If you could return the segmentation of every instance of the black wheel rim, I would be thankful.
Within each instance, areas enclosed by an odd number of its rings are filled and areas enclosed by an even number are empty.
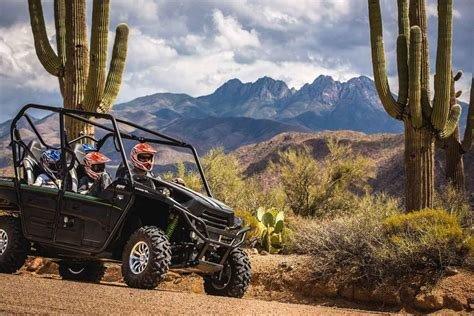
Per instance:
[[[232,269],[230,265],[226,264],[221,272],[214,275],[212,279],[212,284],[214,288],[219,289],[224,289],[230,282],[232,275]]]

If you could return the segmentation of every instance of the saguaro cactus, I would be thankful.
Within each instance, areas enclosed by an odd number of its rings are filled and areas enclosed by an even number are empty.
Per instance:
[[[106,67],[108,40],[109,16],[109,0],[94,0],[92,14],[91,46],[90,53],[87,42],[86,9],[85,0],[54,0],[54,7],[57,53],[53,50],[48,39],[42,10],[41,0],[28,0],[29,11],[36,52],[39,59],[46,71],[58,78],[65,108],[78,109],[105,113],[111,109],[119,91],[127,53],[128,29],[127,24],[119,24],[116,29],[116,35],[108,73],[106,77]],[[91,127],[79,121],[66,120],[66,127],[69,137],[74,138],[82,134],[93,134]]]
[[[458,190],[462,192],[466,189],[463,156],[471,148],[472,142],[472,137],[474,125],[474,108],[473,80],[471,77],[471,86],[470,99],[466,127],[463,140],[460,140],[460,136],[459,127],[456,128],[454,133],[443,143],[446,157],[446,179]],[[461,95],[461,91],[455,92],[454,83],[456,81],[461,77],[462,73],[458,72],[453,78],[451,88],[451,105],[457,104],[457,98]]]
[[[417,210],[432,206],[434,189],[434,141],[436,137],[443,139],[447,138],[456,130],[461,110],[460,105],[450,105],[451,75],[452,23],[452,0],[438,0],[438,43],[436,61],[436,73],[434,85],[434,101],[430,101],[429,80],[429,63],[427,33],[427,24],[425,0],[398,0],[398,24],[399,34],[397,40],[397,58],[399,89],[398,99],[394,99],[389,86],[386,72],[382,22],[379,0],[368,0],[370,31],[374,77],[377,90],[382,103],[388,114],[393,117],[404,122],[405,130],[406,211]]]

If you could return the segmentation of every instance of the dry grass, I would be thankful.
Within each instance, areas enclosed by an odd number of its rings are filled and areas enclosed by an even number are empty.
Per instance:
[[[418,273],[441,273],[449,265],[461,265],[473,249],[473,240],[469,233],[462,229],[457,216],[440,210],[430,210],[404,214],[400,212],[396,201],[384,196],[368,197],[361,199],[360,205],[353,214],[320,221],[297,217],[292,219],[289,226],[295,230],[294,243],[291,250],[303,254],[313,254],[316,275],[322,279],[338,277],[346,282],[360,280],[380,281],[385,278],[402,277]]]

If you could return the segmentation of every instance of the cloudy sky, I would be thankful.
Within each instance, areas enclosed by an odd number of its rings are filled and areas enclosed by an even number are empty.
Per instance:
[[[181,92],[196,96],[212,93],[219,85],[232,78],[238,78],[245,82],[253,81],[265,75],[285,81],[291,87],[300,88],[305,82],[311,82],[320,74],[332,75],[336,79],[344,81],[354,76],[365,75],[372,77],[366,0],[252,0],[231,1],[227,0],[209,1],[111,0],[109,47],[113,45],[113,33],[117,24],[125,21],[130,27],[129,50],[123,84],[118,101],[126,101],[139,96],[160,92]],[[26,0],[1,0],[0,6],[0,121],[10,118],[20,106],[28,102],[47,103],[57,105],[61,104],[56,78],[49,75],[42,67],[35,54]],[[464,80],[457,86],[464,91],[463,100],[467,99],[473,65],[474,0],[455,0],[453,58],[454,67],[465,71]],[[381,0],[384,17],[385,41],[391,80],[394,92],[396,81],[394,46],[396,38],[396,9],[394,0]],[[433,72],[436,47],[436,2],[429,0],[428,12],[429,16],[431,61]],[[52,0],[43,2],[48,34],[54,47],[54,26]],[[88,1],[89,23],[91,18],[91,5]]]

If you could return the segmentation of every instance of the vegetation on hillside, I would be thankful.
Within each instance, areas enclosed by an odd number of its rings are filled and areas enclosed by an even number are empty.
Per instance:
[[[365,156],[353,153],[350,147],[328,137],[326,144],[329,152],[326,157],[318,162],[307,147],[299,150],[290,148],[281,152],[268,167],[271,175],[276,177],[275,185],[265,190],[257,178],[245,177],[237,159],[221,149],[212,149],[203,159],[203,167],[214,196],[235,209],[237,216],[241,217],[246,225],[252,228],[248,236],[248,243],[262,250],[273,252],[312,254],[316,263],[317,273],[322,279],[337,275],[347,281],[363,279],[372,280],[415,273],[422,270],[440,273],[448,266],[462,264],[468,255],[473,252],[472,223],[472,213],[465,197],[450,186],[440,189],[434,200],[436,209],[427,209],[407,214],[403,212],[400,201],[383,194],[371,194],[368,182],[373,174],[373,162]],[[203,191],[197,172],[186,170],[185,164],[178,164],[176,174],[167,174],[169,178],[176,176],[183,178],[190,188]],[[283,224],[275,225],[281,219]]]

